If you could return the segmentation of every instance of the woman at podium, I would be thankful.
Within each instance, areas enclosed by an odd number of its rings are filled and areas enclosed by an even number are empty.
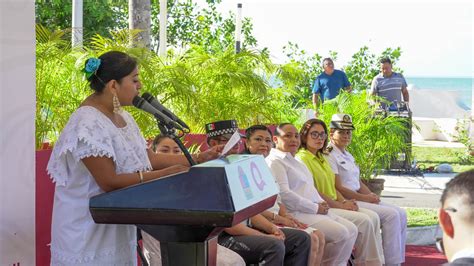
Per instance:
[[[189,165],[184,155],[160,155],[147,150],[146,143],[136,123],[130,114],[122,109],[121,106],[130,106],[134,97],[138,95],[141,86],[136,59],[122,52],[112,51],[103,54],[98,58],[89,58],[86,62],[83,70],[93,92],[85,99],[71,116],[54,147],[47,169],[56,185],[53,208],[51,247],[51,265],[136,265],[136,228],[132,225],[95,224],[89,211],[89,199],[95,195],[187,170]],[[217,148],[201,154],[196,159],[200,162],[217,157]]]

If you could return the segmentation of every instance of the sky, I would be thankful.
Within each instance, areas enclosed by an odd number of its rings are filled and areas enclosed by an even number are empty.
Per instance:
[[[345,65],[361,47],[368,46],[373,53],[377,54],[389,47],[401,47],[402,55],[398,64],[404,71],[405,76],[414,77],[474,77],[473,17],[474,1],[464,0],[363,0],[331,0],[296,1],[268,0],[223,0],[218,9],[226,14],[230,10],[236,11],[237,3],[243,3],[242,17],[251,17],[254,27],[253,33],[258,41],[258,48],[268,47],[275,62],[284,62],[285,58],[281,48],[289,41],[296,43],[303,49],[310,53],[317,53],[325,57],[331,50],[339,53],[335,63],[337,68]]]

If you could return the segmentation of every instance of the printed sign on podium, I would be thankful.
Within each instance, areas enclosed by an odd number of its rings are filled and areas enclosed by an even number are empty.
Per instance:
[[[231,192],[234,205],[235,211],[241,210],[271,196],[278,194],[278,187],[262,155],[230,155],[224,159],[218,159],[199,165],[201,167],[219,166],[225,168],[227,179]]]

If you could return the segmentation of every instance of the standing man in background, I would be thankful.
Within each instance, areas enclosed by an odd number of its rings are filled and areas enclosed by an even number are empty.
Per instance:
[[[401,95],[403,95],[403,99],[408,106],[409,98],[409,94],[407,88],[407,83],[405,79],[402,74],[398,73],[392,71],[392,61],[388,58],[384,58],[380,60],[380,65],[381,73],[374,77],[371,87],[370,94],[374,96],[378,96],[384,98],[391,103],[388,109],[397,108],[392,111],[398,110],[396,104],[397,103],[401,103]],[[381,102],[381,106],[384,110],[386,108],[386,104]]]
[[[456,176],[447,183],[444,191],[441,197],[441,207],[439,210],[439,223],[443,232],[443,238],[438,240],[437,245],[440,250],[444,252],[449,262],[444,265],[474,265],[474,169],[461,173]]]
[[[332,58],[325,58],[323,61],[323,71],[316,79],[313,85],[312,92],[313,93],[312,100],[315,111],[315,117],[319,116],[318,115],[319,100],[323,104],[325,100],[329,100],[335,98],[339,94],[341,89],[345,90],[349,92],[352,90],[351,86],[346,75],[343,71],[334,69],[334,64]]]

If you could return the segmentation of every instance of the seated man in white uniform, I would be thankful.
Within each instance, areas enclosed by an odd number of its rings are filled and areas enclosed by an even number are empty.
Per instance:
[[[360,207],[374,211],[379,215],[381,223],[383,247],[385,260],[386,265],[399,265],[405,261],[405,248],[407,217],[405,211],[398,207],[381,202],[379,196],[371,192],[365,184],[360,181],[359,174],[359,169],[352,155],[346,149],[351,141],[353,127],[351,115],[343,114],[334,114],[330,126],[330,137],[331,141],[329,149],[330,151],[328,159],[332,169],[336,175],[336,187],[338,191],[342,193],[345,198],[351,199],[355,199]]]

